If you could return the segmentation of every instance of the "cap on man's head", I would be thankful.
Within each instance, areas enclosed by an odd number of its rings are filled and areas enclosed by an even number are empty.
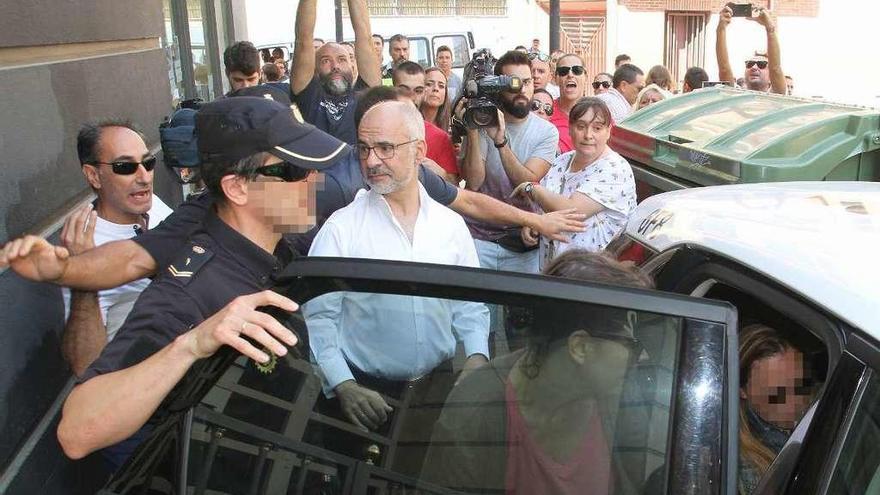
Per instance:
[[[247,96],[264,98],[273,100],[284,105],[289,106],[293,104],[288,93],[276,87],[268,85],[258,85],[238,89],[227,94],[226,97],[236,97]]]
[[[288,106],[263,97],[244,96],[232,98],[222,98],[206,104],[200,109],[196,117],[196,132],[200,157],[203,162],[234,162],[260,152],[268,152],[281,159],[299,167],[319,170],[329,167],[345,154],[347,147],[345,143],[304,122],[295,107]]]

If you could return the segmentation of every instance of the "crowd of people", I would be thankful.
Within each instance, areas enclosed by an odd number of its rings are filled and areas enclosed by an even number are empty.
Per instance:
[[[163,400],[194,365],[227,344],[260,364],[287,353],[297,336],[257,307],[273,306],[295,312],[297,303],[271,291],[272,275],[297,256],[328,256],[412,261],[571,277],[648,288],[650,283],[637,269],[614,263],[601,253],[622,233],[638,199],[630,164],[608,145],[613,127],[631,114],[680,92],[669,70],[658,64],[645,73],[624,54],[617,58],[613,73],[588,74],[580,54],[541,51],[539,40],[500,55],[493,73],[520,79],[522,89],[499,93],[494,125],[467,128],[461,144],[452,140],[453,122],[462,120],[463,80],[452,71],[454,53],[447,45],[437,48],[435,68],[409,61],[409,39],[399,34],[386,40],[391,63],[381,66],[385,39],[372,32],[365,1],[348,0],[354,43],[334,43],[314,38],[317,0],[301,0],[297,8],[295,48],[289,61],[282,49],[258,51],[249,41],[234,42],[223,55],[231,93],[199,108],[194,119],[203,190],[172,211],[152,191],[157,157],[150,155],[143,136],[129,121],[109,120],[84,125],[76,140],[83,176],[98,199],[69,217],[61,234],[62,247],[31,235],[7,243],[0,261],[27,278],[64,285],[66,315],[63,351],[79,381],[65,404],[57,436],[67,455],[78,459],[101,448],[115,467],[121,465],[162,413]],[[419,324],[418,332],[408,332],[405,297],[341,293],[306,304],[311,357],[323,381],[325,410],[370,431],[387,422],[391,408],[381,394],[449,364],[459,343],[465,350],[464,376],[493,364],[489,346],[498,332],[507,331],[501,309],[476,303],[437,301],[420,307],[434,317]],[[767,52],[746,60],[743,87],[757,91],[787,92],[771,13],[758,8],[752,20],[767,28]],[[718,29],[719,81],[734,81],[723,34],[733,15],[725,6]],[[766,451],[778,448],[754,436],[745,458],[754,474],[766,468]],[[711,77],[695,66],[686,72],[680,93],[701,88]],[[540,389],[552,374],[534,382],[513,372],[517,394]],[[775,421],[771,405],[744,409],[760,420]],[[622,324],[611,318],[607,332],[626,337]],[[804,407],[784,418],[789,429]],[[340,323],[359,319],[358,333]],[[492,472],[504,479],[502,466]]]

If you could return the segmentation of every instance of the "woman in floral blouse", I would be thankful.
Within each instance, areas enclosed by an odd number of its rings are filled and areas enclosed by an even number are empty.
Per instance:
[[[623,231],[629,216],[636,206],[636,190],[632,169],[627,161],[607,146],[610,135],[612,118],[609,110],[603,101],[593,97],[585,97],[578,101],[569,113],[570,135],[575,149],[557,157],[546,176],[538,183],[522,183],[514,190],[512,195],[520,194],[531,199],[546,212],[575,208],[586,216],[586,231],[569,234],[569,243],[563,243],[540,236],[527,226],[522,232],[523,241],[528,245],[540,244],[540,259],[542,268],[554,258],[569,249],[578,248],[596,252],[601,251]]]

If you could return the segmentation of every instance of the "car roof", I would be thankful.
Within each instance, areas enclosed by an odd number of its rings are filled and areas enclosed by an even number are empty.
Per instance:
[[[734,260],[776,281],[879,340],[880,334],[880,289],[880,261],[876,255],[880,246],[880,183],[862,182],[792,182],[703,187],[664,193],[646,199],[636,208],[627,225],[627,234],[658,252],[682,245],[697,246]]]

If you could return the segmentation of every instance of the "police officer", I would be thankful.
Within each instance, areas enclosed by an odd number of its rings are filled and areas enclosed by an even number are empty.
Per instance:
[[[213,354],[223,345],[229,345],[259,363],[270,361],[269,351],[281,356],[297,341],[293,333],[256,307],[274,306],[290,312],[297,309],[295,302],[265,289],[272,285],[271,276],[293,258],[294,252],[279,232],[293,230],[305,231],[314,221],[316,170],[328,167],[347,151],[347,145],[296,118],[290,107],[259,97],[224,98],[205,105],[196,116],[196,128],[203,180],[215,200],[200,229],[140,297],[118,335],[86,371],[65,402],[58,438],[67,456],[77,458],[118,443],[160,421],[164,412],[159,405],[196,362]],[[118,468],[136,445],[136,439],[104,452]]]

